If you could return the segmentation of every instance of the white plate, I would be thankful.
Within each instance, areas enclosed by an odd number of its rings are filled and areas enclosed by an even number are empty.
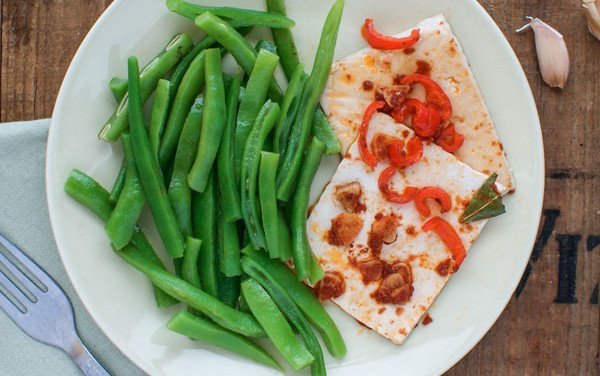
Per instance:
[[[489,329],[507,304],[521,276],[529,256],[538,225],[543,195],[544,158],[539,121],[528,83],[516,57],[495,23],[475,1],[433,0],[375,1],[347,0],[335,56],[340,58],[365,46],[358,29],[366,16],[373,17],[384,32],[394,33],[412,26],[421,19],[440,13],[445,14],[463,46],[495,122],[513,168],[518,187],[516,193],[506,199],[508,214],[490,221],[458,274],[454,276],[430,311],[434,321],[428,326],[419,326],[404,345],[398,347],[362,327],[335,307],[328,307],[347,340],[348,354],[344,360],[326,359],[332,375],[367,375],[393,370],[396,375],[432,375],[444,372],[468,352]],[[126,58],[135,53],[142,63],[148,62],[175,33],[185,30],[199,36],[192,23],[168,12],[162,0],[117,0],[105,12],[82,43],[66,75],[55,106],[48,142],[47,167],[47,191],[50,216],[55,237],[65,267],[83,303],[102,330],[121,350],[146,372],[156,375],[223,375],[241,371],[246,375],[272,374],[276,372],[231,354],[210,348],[167,330],[164,326],[174,310],[157,310],[148,281],[112,253],[101,222],[64,193],[62,188],[70,170],[75,167],[87,172],[109,188],[118,169],[121,156],[120,148],[97,140],[97,132],[116,105],[107,87],[107,80],[114,75],[125,76]],[[287,0],[289,13],[297,22],[294,32],[303,62],[311,63],[325,16],[332,0]],[[262,8],[263,0],[205,1],[206,3]],[[320,171],[320,184],[336,164],[329,160],[328,166]]]

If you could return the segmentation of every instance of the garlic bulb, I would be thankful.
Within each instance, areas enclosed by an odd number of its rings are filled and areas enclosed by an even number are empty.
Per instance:
[[[520,33],[530,28],[534,31],[537,56],[541,74],[544,81],[551,87],[564,88],[569,74],[570,63],[568,51],[563,36],[557,31],[544,22],[537,18],[527,17],[530,22],[515,32]]]
[[[586,11],[586,17],[587,19],[589,32],[597,39],[600,41],[600,3],[597,2],[597,0],[583,0],[582,4]]]

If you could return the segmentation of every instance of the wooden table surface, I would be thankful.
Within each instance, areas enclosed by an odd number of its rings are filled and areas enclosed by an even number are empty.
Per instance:
[[[481,0],[482,4],[502,29],[519,58],[531,85],[541,118],[546,154],[546,187],[543,218],[530,262],[520,286],[496,324],[475,348],[447,374],[456,375],[600,375],[598,282],[600,275],[600,73],[600,43],[589,35],[579,0]],[[1,75],[0,118],[2,122],[50,117],[58,90],[69,63],[84,36],[105,8],[110,4],[109,0],[1,0]],[[523,24],[525,15],[540,17],[565,35],[571,58],[571,75],[564,91],[551,90],[541,82],[532,35],[515,35],[513,30]]]

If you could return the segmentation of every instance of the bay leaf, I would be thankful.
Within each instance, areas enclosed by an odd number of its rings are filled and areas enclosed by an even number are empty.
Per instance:
[[[477,191],[460,218],[460,222],[465,223],[494,217],[505,213],[505,207],[502,202],[502,197],[495,187],[495,182],[497,178],[497,174],[494,173],[488,177],[481,187]]]

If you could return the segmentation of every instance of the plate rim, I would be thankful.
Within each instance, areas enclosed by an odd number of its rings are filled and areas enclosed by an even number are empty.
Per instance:
[[[66,266],[64,255],[59,246],[57,238],[58,231],[55,228],[55,220],[50,207],[50,194],[51,189],[50,178],[50,148],[54,141],[53,131],[56,127],[55,120],[60,114],[64,98],[63,89],[69,85],[74,71],[73,67],[77,65],[82,58],[83,52],[90,40],[99,32],[105,19],[109,18],[126,0],[115,0],[105,9],[95,22],[82,40],[69,64],[64,77],[61,83],[53,109],[49,126],[46,147],[45,174],[45,182],[46,204],[48,211],[53,240],[57,250],[63,267],[69,279],[70,284],[87,312],[101,332],[120,353],[146,374],[151,375],[152,371],[147,362],[134,353],[128,353],[112,339],[107,330],[99,321],[96,316],[98,312],[94,312],[88,308],[87,300],[73,281],[71,271]]]
[[[515,52],[506,37],[492,17],[477,0],[469,0],[483,17],[493,33],[497,35],[505,50],[509,51],[510,57],[509,63],[518,75],[519,82],[527,93],[528,107],[534,109],[532,121],[536,124],[534,131],[540,143],[536,154],[541,155],[538,174],[541,194],[535,208],[535,212],[537,219],[536,232],[532,231],[527,242],[529,251],[520,268],[520,278],[516,279],[504,301],[493,314],[493,320],[487,325],[487,329],[477,336],[471,345],[465,347],[464,351],[456,353],[449,357],[447,362],[440,366],[433,374],[440,375],[446,372],[455,365],[477,346],[484,336],[488,334],[508,305],[521,279],[529,260],[541,221],[545,191],[545,152],[540,120],[538,111],[530,84]],[[153,369],[146,361],[134,353],[126,352],[122,346],[114,341],[104,326],[99,323],[95,313],[88,309],[87,299],[80,291],[73,280],[70,270],[66,267],[64,255],[58,244],[54,215],[50,209],[50,193],[53,189],[50,184],[51,158],[49,158],[51,146],[54,142],[54,132],[56,119],[61,113],[65,99],[64,88],[68,86],[73,79],[74,67],[78,64],[82,57],[84,49],[88,47],[89,41],[99,33],[103,23],[124,4],[126,0],[115,0],[104,11],[95,22],[83,39],[69,64],[60,86],[51,116],[46,147],[45,180],[46,205],[48,210],[54,243],[58,251],[62,265],[77,296],[94,322],[100,329],[105,337],[128,359],[137,367],[147,374],[152,374]]]

